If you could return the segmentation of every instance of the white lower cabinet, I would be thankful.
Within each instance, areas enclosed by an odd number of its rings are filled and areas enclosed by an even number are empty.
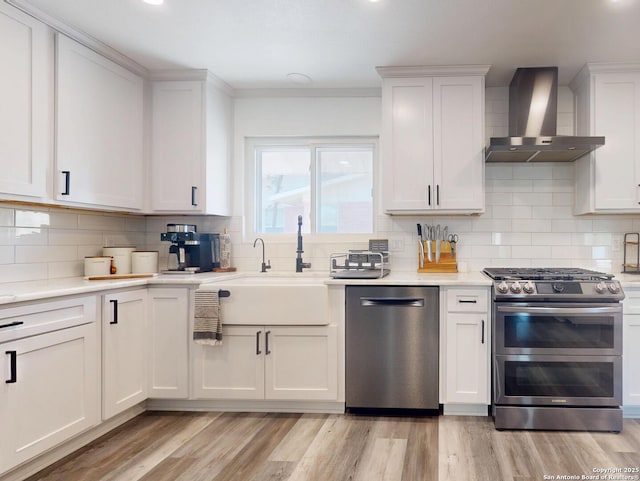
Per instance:
[[[201,399],[290,400],[337,400],[337,329],[335,325],[312,327],[250,326],[223,326],[223,342],[221,346],[196,346],[194,350],[193,397]]]
[[[632,407],[636,409],[640,409],[640,351],[638,347],[640,344],[640,289],[636,289],[625,287],[625,293],[626,297],[623,303],[623,310],[624,314],[623,321],[623,405],[625,408]]]
[[[490,339],[489,288],[443,288],[443,334],[444,338],[441,342],[444,356],[441,387],[443,390],[441,398],[444,404],[490,404]]]
[[[149,397],[167,399],[186,399],[189,393],[188,362],[189,288],[149,288],[148,293],[149,321],[148,341],[149,357]]]
[[[149,341],[149,334],[147,312],[147,289],[137,289],[130,291],[125,291],[104,295],[102,309],[102,369],[103,375],[102,416],[105,420],[145,400],[148,392],[147,355],[147,348]]]
[[[100,422],[100,361],[95,296],[81,298],[30,304],[0,309],[0,333],[6,337],[12,334],[16,339],[0,343],[0,372],[3,378],[0,384],[0,474],[30,459],[88,429]]]

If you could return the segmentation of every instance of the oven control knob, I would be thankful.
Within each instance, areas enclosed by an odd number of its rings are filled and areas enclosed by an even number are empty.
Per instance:
[[[607,286],[609,290],[612,294],[616,294],[620,292],[620,288],[618,284],[616,283],[609,283]]]
[[[535,289],[534,286],[535,285],[531,282],[529,281],[525,283],[523,287],[523,291],[527,294],[533,294]]]
[[[607,289],[604,283],[602,282],[598,282],[594,287],[595,291],[599,294],[603,294],[606,290]]]
[[[501,294],[506,294],[509,290],[509,288],[506,282],[503,281],[496,286],[497,291]]]
[[[521,292],[522,290],[521,284],[517,281],[510,286],[510,288],[511,292],[517,294]]]
[[[554,283],[552,286],[553,291],[555,292],[562,293],[564,290],[564,285],[561,283]]]

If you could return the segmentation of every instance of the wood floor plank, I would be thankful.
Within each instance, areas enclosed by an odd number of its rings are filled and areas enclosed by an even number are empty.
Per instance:
[[[410,481],[433,480],[438,479],[438,466],[439,440],[438,438],[439,426],[438,418],[414,418],[409,421],[410,427],[407,439],[407,446],[403,469],[402,481]]]
[[[595,467],[640,466],[640,420],[625,419],[623,433],[516,431],[495,431],[491,417],[461,417],[453,416],[402,418],[325,414],[211,413],[147,413],[132,420],[61,461],[31,477],[29,481],[362,481],[541,481],[545,476],[592,474]]]
[[[373,446],[369,454],[362,457],[354,477],[354,481],[369,481],[373,480],[386,481],[396,481],[402,479],[402,474],[407,443],[407,439],[389,438],[375,438],[373,441]]]
[[[368,417],[360,417],[345,415],[332,415],[325,422],[314,440],[290,477],[288,481],[307,481],[312,480],[335,481],[342,481],[352,479],[356,471],[370,431],[374,421]]]
[[[275,414],[270,416],[265,424],[253,437],[250,443],[247,443],[243,449],[239,451],[233,460],[224,467],[218,475],[211,479],[218,481],[250,480],[260,471],[261,465],[265,463],[273,450],[283,439],[300,418],[300,415],[294,414]]]
[[[302,457],[326,420],[327,420],[328,414],[305,414],[300,418],[278,446],[274,450],[269,457],[269,461],[298,462]]]

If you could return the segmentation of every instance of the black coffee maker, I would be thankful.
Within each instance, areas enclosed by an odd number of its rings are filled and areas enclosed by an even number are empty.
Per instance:
[[[220,243],[219,234],[213,233],[197,233],[197,228],[195,225],[183,224],[167,224],[167,232],[161,234],[161,241],[167,241],[172,243],[169,249],[169,269],[163,272],[172,273],[184,273],[189,272],[194,273],[211,271],[215,268],[220,266]]]

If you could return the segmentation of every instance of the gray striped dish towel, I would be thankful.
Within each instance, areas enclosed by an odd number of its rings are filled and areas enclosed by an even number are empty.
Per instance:
[[[220,314],[220,308],[218,290],[202,290],[198,289],[195,293],[195,309],[193,338],[196,343],[205,345],[216,346],[222,344],[222,322]]]

